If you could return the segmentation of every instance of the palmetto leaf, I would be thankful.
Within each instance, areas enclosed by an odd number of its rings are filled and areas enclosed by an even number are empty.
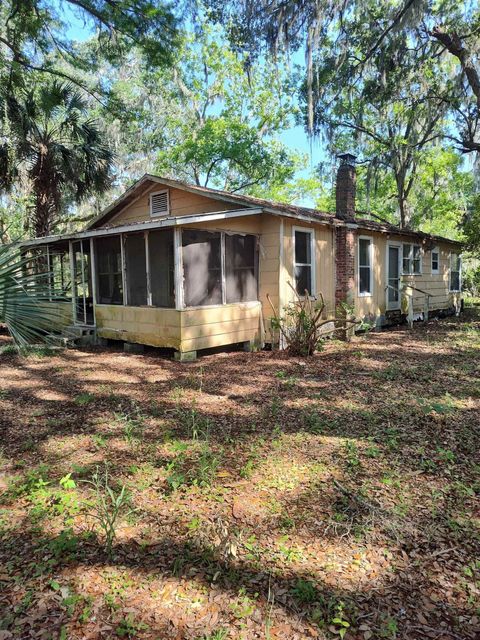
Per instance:
[[[57,306],[52,301],[52,292],[50,286],[50,273],[32,274],[27,272],[31,261],[20,256],[17,248],[0,246],[0,321],[6,325],[15,342],[20,346],[24,346],[29,343],[48,340],[52,333],[61,329],[62,325],[62,316]]]

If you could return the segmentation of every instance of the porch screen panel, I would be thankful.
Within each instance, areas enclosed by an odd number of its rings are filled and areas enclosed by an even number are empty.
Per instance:
[[[53,296],[66,299],[71,299],[72,293],[72,280],[70,270],[70,257],[68,247],[64,248],[63,247],[49,246],[50,271],[52,294]]]
[[[146,262],[146,252],[145,237],[143,233],[138,234],[133,234],[125,236],[125,242],[124,246],[125,254],[127,301],[128,306],[143,306],[147,305],[147,285]]]
[[[123,288],[122,275],[121,252],[120,236],[100,238],[95,240],[95,248],[98,294],[98,302],[101,304],[123,304]]]
[[[148,235],[152,305],[156,307],[171,308],[175,308],[174,291],[174,247],[173,230],[161,230],[157,231],[150,231]]]
[[[257,270],[256,266],[257,262],[256,237],[251,235],[242,236],[240,235],[231,235],[225,234],[225,264],[226,286],[226,302],[229,303],[249,301],[254,301],[258,299],[257,274]]]
[[[186,307],[222,304],[221,243],[221,237],[220,233],[195,230],[184,230],[182,234],[182,248],[184,279],[184,291],[185,303]]]

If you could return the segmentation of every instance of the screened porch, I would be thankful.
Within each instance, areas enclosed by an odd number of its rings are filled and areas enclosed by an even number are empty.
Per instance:
[[[176,227],[124,233],[94,233],[86,237],[51,243],[30,250],[37,264],[46,264],[51,278],[52,302],[71,304],[73,325],[95,327],[99,337],[174,348],[180,351],[188,351],[237,342],[261,340],[261,306],[258,300],[259,241],[257,235],[206,230],[188,227]]]

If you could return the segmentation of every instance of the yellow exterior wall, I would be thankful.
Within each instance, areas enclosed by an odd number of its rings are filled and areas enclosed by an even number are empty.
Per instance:
[[[247,341],[262,342],[261,308],[259,302],[250,302],[182,310],[164,309],[149,307],[124,307],[120,305],[96,305],[97,336],[105,338],[116,339],[159,347],[169,347],[185,352]]]
[[[376,317],[384,315],[386,311],[387,257],[387,242],[403,245],[403,243],[420,244],[412,239],[411,241],[402,236],[387,236],[383,234],[359,231],[357,235],[372,238],[373,242],[373,290],[371,296],[358,296],[358,242],[356,242],[355,271],[355,306],[358,317]],[[453,246],[446,243],[437,243],[440,254],[439,275],[431,273],[431,249],[422,245],[422,273],[418,275],[405,275],[401,277],[402,283],[409,284],[431,294],[429,305],[430,310],[448,309],[460,303],[460,294],[449,292],[450,256]],[[418,292],[413,291],[414,313],[420,313],[424,311],[424,295]],[[402,301],[402,311],[406,312],[407,301],[405,297]]]
[[[166,185],[158,184],[154,184],[145,191],[139,198],[128,205],[113,217],[108,224],[114,226],[136,222],[152,221],[156,219],[150,216],[150,207],[149,200],[150,194],[168,188],[170,201],[170,215],[174,217],[179,216],[231,210],[243,207],[237,204],[210,198],[179,189],[171,188]]]
[[[153,307],[126,307],[122,305],[97,305],[95,307],[97,334],[101,338],[115,339],[163,347],[180,348],[181,337],[179,312],[172,309],[164,309]]]

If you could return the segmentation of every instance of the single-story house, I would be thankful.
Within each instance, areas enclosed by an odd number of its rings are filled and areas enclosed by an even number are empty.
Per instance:
[[[355,315],[381,326],[408,315],[412,319],[461,309],[461,245],[455,241],[394,226],[377,219],[362,218],[355,210],[355,175],[354,156],[343,154],[337,174],[335,215],[304,207],[276,203],[252,197],[203,187],[146,174],[80,232],[25,241],[22,250],[46,256],[55,289],[70,300],[59,302],[70,325],[97,337],[175,349],[180,360],[192,358],[198,350],[241,342],[262,345],[275,339],[269,330],[272,311],[267,295],[279,311],[294,297],[291,285],[302,295],[306,290],[313,296],[321,291],[325,300],[327,317],[334,318],[336,309],[345,302],[355,309]]]

